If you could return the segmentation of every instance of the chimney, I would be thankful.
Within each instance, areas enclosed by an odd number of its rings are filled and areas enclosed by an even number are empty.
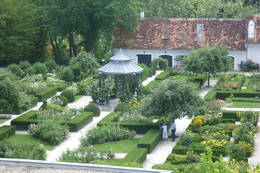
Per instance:
[[[145,16],[144,11],[143,10],[140,14],[140,20],[144,20]]]

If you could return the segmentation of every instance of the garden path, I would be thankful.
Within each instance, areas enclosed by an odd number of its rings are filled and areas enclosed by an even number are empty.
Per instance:
[[[260,165],[260,130],[259,132],[255,134],[255,139],[254,150],[251,156],[251,157],[248,158],[248,162],[251,167],[256,167],[259,163]],[[257,126],[258,124],[258,129],[260,129],[260,116],[259,119]]]
[[[176,131],[176,135],[179,137],[174,140],[176,141],[170,141],[170,139],[166,141],[160,141],[158,145],[156,147],[151,153],[147,155],[147,158],[143,165],[145,169],[146,168],[148,169],[152,168],[153,165],[157,164],[161,164],[165,162],[169,154],[171,154],[173,148],[180,139],[180,138],[185,131],[188,126],[191,122],[191,119],[190,119],[186,117],[179,119],[175,120],[177,129]],[[207,87],[207,82],[203,85],[199,94],[201,98],[204,98],[207,93],[216,85],[217,81],[218,80],[211,80],[210,82],[211,86],[209,87]]]
[[[151,82],[151,81],[155,80],[155,77],[161,73],[162,72],[164,72],[159,70],[157,71],[156,71],[155,75],[152,76],[147,78],[147,79],[142,82],[142,85],[145,86]]]
[[[260,108],[233,108],[223,107],[222,110],[235,111],[249,111],[260,112]]]
[[[80,109],[78,108],[83,108],[87,105],[88,105],[91,100],[92,102],[92,100],[91,96],[83,96],[76,101],[77,102],[70,103],[67,105],[69,108]]]
[[[51,151],[47,151],[47,161],[56,161],[61,157],[62,153],[68,150],[72,150],[78,148],[80,145],[80,140],[84,135],[88,131],[96,127],[97,123],[110,113],[110,112],[101,111],[101,112],[100,116],[96,117],[94,117],[92,122],[91,122],[86,126],[77,132],[71,132],[69,133],[69,137],[63,142],[59,145],[55,147],[55,149]]]

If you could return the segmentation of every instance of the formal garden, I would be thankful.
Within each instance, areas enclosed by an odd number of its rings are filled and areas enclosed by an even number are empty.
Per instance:
[[[65,66],[58,65],[52,60],[32,64],[27,61],[9,65],[6,69],[1,69],[0,78],[0,91],[1,97],[0,106],[0,158],[18,158],[53,161],[83,163],[135,167],[143,168],[156,148],[160,150],[163,142],[169,142],[172,147],[170,152],[163,156],[164,161],[159,164],[154,164],[152,169],[165,169],[177,172],[211,172],[218,170],[222,172],[253,172],[259,172],[259,168],[249,162],[255,151],[260,149],[255,146],[255,135],[258,131],[259,112],[230,110],[228,108],[260,108],[260,93],[258,89],[260,78],[259,73],[252,73],[248,75],[241,73],[221,73],[228,70],[228,67],[212,70],[213,67],[195,67],[190,60],[186,62],[186,71],[178,68],[169,68],[167,60],[158,57],[150,67],[140,63],[142,73],[130,73],[126,75],[114,73],[105,73],[92,55],[82,52]],[[178,130],[183,124],[177,124],[177,134],[176,141],[162,141],[162,132],[159,127],[162,119],[169,126],[173,119],[183,121],[184,116],[189,119],[187,128],[185,127],[183,132],[178,132]],[[110,63],[123,60],[116,55],[111,58]],[[207,93],[204,98],[199,97],[206,88]],[[190,56],[196,65],[195,53]],[[141,83],[149,80],[147,85],[141,87]],[[58,152],[60,148],[66,149]],[[226,64],[228,60],[222,62]],[[71,147],[73,143],[77,143]]]

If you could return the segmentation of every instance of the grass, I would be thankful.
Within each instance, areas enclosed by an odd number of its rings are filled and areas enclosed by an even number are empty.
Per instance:
[[[234,102],[229,106],[227,107],[236,108],[260,108],[260,103],[246,102]]]
[[[110,165],[119,166],[123,166],[121,165],[125,162],[124,161],[123,159],[111,159],[109,160],[101,160],[96,162],[95,164]]]
[[[116,142],[111,142],[102,144],[98,144],[93,146],[94,149],[99,150],[110,149],[112,153],[127,153],[133,149],[135,146],[136,148],[137,142],[138,144],[139,139],[133,139],[129,140],[124,140]]]
[[[10,119],[0,119],[0,124],[1,124],[9,120]]]
[[[28,135],[22,134],[17,134],[7,139],[12,143],[26,144],[30,143],[31,144],[38,144],[38,145],[42,144],[44,148],[44,149],[49,150],[53,150],[54,148],[55,147],[48,144],[47,143],[35,138]]]
[[[74,101],[74,102],[81,98],[83,95],[76,95]]]

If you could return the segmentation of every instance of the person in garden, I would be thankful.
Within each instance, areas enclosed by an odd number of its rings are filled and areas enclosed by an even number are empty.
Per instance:
[[[171,131],[172,141],[175,141],[175,137],[176,127],[175,120],[173,120],[171,124],[171,128],[170,126]]]
[[[163,126],[162,127],[163,132],[162,135],[163,140],[167,140],[168,138],[168,132],[166,131],[168,131],[166,123],[164,122]]]

